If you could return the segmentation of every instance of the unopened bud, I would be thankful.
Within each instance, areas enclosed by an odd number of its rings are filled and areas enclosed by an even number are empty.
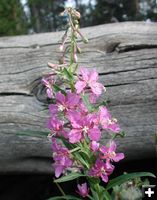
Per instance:
[[[88,39],[84,37],[83,38],[83,42],[87,44],[88,43]]]
[[[55,64],[48,62],[47,65],[52,68],[55,68],[59,65]]]
[[[63,52],[64,47],[62,43],[59,47],[60,52]]]
[[[74,61],[77,62],[78,60],[76,53],[74,55]]]
[[[77,52],[80,53],[81,53],[81,48],[77,46]]]

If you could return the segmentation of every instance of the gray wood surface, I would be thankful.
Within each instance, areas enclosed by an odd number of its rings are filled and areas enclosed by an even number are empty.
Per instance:
[[[107,89],[106,96],[110,101],[109,105],[112,113],[119,121],[123,130],[127,132],[127,136],[122,139],[118,139],[119,147],[119,151],[124,151],[126,155],[126,159],[136,159],[151,158],[155,157],[154,133],[157,129],[157,23],[129,22],[124,23],[120,23],[103,25],[92,27],[82,29],[83,34],[89,38],[89,42],[87,45],[80,43],[83,51],[79,59],[80,65],[92,68],[96,68],[100,74],[100,78]],[[52,173],[51,162],[51,145],[47,138],[42,138],[22,136],[18,136],[15,134],[21,130],[45,130],[45,124],[48,113],[44,111],[42,106],[46,104],[46,100],[41,82],[41,77],[51,70],[45,65],[49,61],[56,64],[59,55],[58,46],[58,42],[64,32],[56,32],[25,36],[7,37],[0,38],[0,173]],[[105,140],[105,133],[102,142]]]

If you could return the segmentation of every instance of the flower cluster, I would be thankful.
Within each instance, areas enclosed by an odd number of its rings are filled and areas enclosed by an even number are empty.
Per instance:
[[[85,169],[87,174],[92,177],[101,178],[104,182],[108,182],[108,176],[113,172],[114,168],[111,162],[117,162],[124,158],[124,153],[115,153],[116,147],[116,143],[112,140],[105,146],[99,143],[103,134],[116,134],[120,132],[120,128],[118,123],[116,119],[112,118],[106,106],[97,106],[99,97],[105,89],[103,85],[98,82],[98,74],[95,70],[91,71],[85,68],[81,68],[80,73],[76,77],[74,83],[74,92],[70,88],[66,91],[51,92],[52,96],[50,97],[54,99],[53,104],[49,104],[50,117],[47,123],[47,128],[50,129],[52,138],[52,145],[54,164],[54,168],[57,179],[62,173],[65,174],[74,170],[80,171]],[[75,150],[73,154],[73,151],[76,147],[78,152],[84,150],[90,154],[88,155],[92,158],[92,162],[86,160],[86,164],[83,163],[75,157]],[[52,88],[55,81],[50,80],[51,82],[45,84],[47,88],[49,97],[49,89],[50,83]],[[64,146],[64,142],[71,144],[70,149]],[[61,144],[57,144],[56,138],[60,139],[63,142]],[[84,196],[85,196],[86,192],[78,192]],[[83,186],[78,187],[80,191]],[[93,96],[95,97],[93,102]],[[78,168],[75,166],[79,166]]]
[[[124,158],[124,153],[116,153],[116,144],[113,138],[120,133],[121,129],[116,119],[112,117],[107,107],[104,102],[100,102],[100,97],[106,90],[104,86],[99,81],[98,72],[82,67],[78,72],[76,62],[76,49],[78,49],[76,43],[76,35],[80,33],[76,22],[78,18],[78,12],[74,12],[74,10],[67,10],[70,20],[73,40],[70,49],[71,56],[70,65],[65,62],[58,65],[48,63],[52,70],[52,73],[44,77],[42,81],[46,88],[47,95],[50,100],[49,108],[50,116],[47,123],[47,128],[49,129],[52,142],[52,147],[54,164],[53,165],[56,178],[58,178],[62,175],[67,175],[77,173],[75,176],[86,176],[88,180],[88,183],[91,187],[93,177],[96,183],[100,178],[103,182],[108,183],[109,175],[113,172],[114,168],[113,162],[117,162]],[[84,197],[88,196],[89,190],[87,183],[83,183],[82,185],[78,184],[78,189],[77,193]],[[104,134],[108,134],[111,138],[106,145],[101,145],[101,139]],[[65,49],[67,35],[67,31],[66,34],[63,38],[60,48],[61,50]],[[62,81],[62,88],[57,83],[57,77]]]

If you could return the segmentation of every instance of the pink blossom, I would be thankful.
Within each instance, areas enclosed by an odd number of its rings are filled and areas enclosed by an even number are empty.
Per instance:
[[[91,140],[98,141],[100,138],[101,134],[99,129],[94,123],[94,115],[90,114],[89,114],[86,116],[81,115],[81,113],[80,112],[72,111],[68,113],[68,118],[71,123],[72,127],[72,129],[69,134],[69,139],[70,143],[76,143],[80,141],[80,140],[84,138],[84,136],[88,136],[90,139]]]
[[[80,98],[77,94],[69,92],[68,92],[66,96],[64,95],[60,92],[59,92],[57,93],[56,94],[56,104],[51,104],[50,103],[49,108],[51,115],[51,116],[55,116],[58,112],[65,112],[65,114],[68,110],[72,109],[75,109],[79,104]]]
[[[91,88],[92,92],[96,95],[99,96],[105,88],[102,84],[97,82],[98,80],[98,73],[94,70],[90,72],[91,71],[89,71],[85,68],[81,68],[80,71],[81,76],[79,81],[76,82],[75,87],[77,91],[78,94],[82,92],[87,86]]]
[[[80,98],[77,94],[69,92],[68,91],[66,96],[60,92],[57,92],[56,95],[56,104],[51,104],[49,105],[49,109],[51,113],[52,116],[56,115],[59,112],[65,112],[71,109],[75,109],[78,105],[80,100]]]
[[[42,82],[46,87],[46,91],[48,98],[52,98],[53,96],[53,92],[52,87],[55,82],[53,76],[49,76],[49,77],[42,78]]]
[[[101,160],[97,159],[95,164],[91,169],[89,172],[89,175],[95,177],[101,177],[104,182],[108,182],[108,176],[113,172],[114,168],[114,166],[107,163],[105,163]]]
[[[65,136],[63,137],[68,138],[68,135],[67,130],[66,132],[63,128],[64,122],[60,120],[59,120],[55,117],[53,117],[49,119],[47,123],[47,128],[50,129],[52,134],[59,136]]]
[[[110,147],[102,146],[100,149],[101,154],[102,152],[101,159],[106,159],[107,161],[111,161],[109,160],[117,162],[123,159],[124,158],[124,154],[122,153],[115,153],[115,151],[117,147],[115,142],[114,141],[110,141],[109,146]]]
[[[83,197],[87,197],[89,192],[89,188],[87,187],[87,183],[84,183],[80,185],[79,184],[77,185],[78,189],[77,193],[79,193],[79,195]]]
[[[93,152],[96,152],[99,148],[100,144],[95,141],[93,141],[90,143],[90,147]]]
[[[54,138],[52,138],[52,146],[53,154],[53,158],[55,162],[53,165],[54,167],[55,172],[55,176],[58,178],[65,170],[72,166],[73,163],[71,159],[70,158],[70,154],[67,148],[63,147],[61,144],[57,144],[56,139]]]
[[[120,132],[120,128],[118,122],[117,124],[117,120],[113,118],[111,118],[111,116],[109,112],[105,106],[101,106],[103,107],[100,107],[99,116],[100,124],[101,124],[103,129],[111,130],[111,131],[115,133],[119,133]]]

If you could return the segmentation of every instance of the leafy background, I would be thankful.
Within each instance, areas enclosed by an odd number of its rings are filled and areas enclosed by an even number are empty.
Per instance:
[[[157,21],[157,0],[0,0],[0,36],[7,36],[14,35],[29,34],[45,32],[56,31],[62,29],[66,23],[66,17],[59,16],[59,13],[64,10],[64,6],[74,6],[80,11],[82,16],[81,21],[81,27],[91,26],[100,24],[109,23],[113,23],[125,21],[145,21],[149,22],[153,21]]]

